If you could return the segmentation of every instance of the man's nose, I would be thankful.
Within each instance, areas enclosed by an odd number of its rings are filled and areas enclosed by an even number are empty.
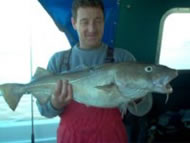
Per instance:
[[[96,28],[96,27],[94,23],[90,23],[88,26],[88,31],[90,32],[94,32]]]

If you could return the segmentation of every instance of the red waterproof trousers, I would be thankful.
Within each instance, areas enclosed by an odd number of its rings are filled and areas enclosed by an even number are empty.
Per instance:
[[[127,136],[125,128],[121,118],[121,115],[118,109],[102,108],[88,107],[85,105],[72,101],[65,109],[63,114],[59,117],[61,117],[61,121],[59,127],[57,131],[57,142],[60,143],[127,143]]]

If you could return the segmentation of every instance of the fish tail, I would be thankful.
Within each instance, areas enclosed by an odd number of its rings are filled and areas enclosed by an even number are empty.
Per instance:
[[[20,100],[20,99],[24,93],[24,87],[23,89],[24,85],[22,84],[18,84],[14,83],[16,84],[6,84],[0,85],[0,96],[3,96],[6,102],[13,111],[15,110]]]

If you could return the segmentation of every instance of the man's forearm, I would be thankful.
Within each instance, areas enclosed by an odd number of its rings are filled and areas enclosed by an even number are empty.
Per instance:
[[[62,110],[58,110],[53,107],[50,100],[47,102],[48,103],[41,105],[37,100],[37,106],[41,115],[47,117],[47,118],[51,118],[56,116],[62,113],[63,112],[63,108]]]

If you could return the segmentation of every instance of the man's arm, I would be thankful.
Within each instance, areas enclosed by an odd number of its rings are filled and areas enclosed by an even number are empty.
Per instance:
[[[56,88],[54,93],[51,97],[47,103],[42,105],[37,101],[37,105],[40,113],[44,116],[50,118],[54,117],[62,113],[65,106],[70,103],[70,102],[72,98],[72,88],[71,84],[68,83],[68,81],[61,81],[61,80],[57,82]]]
[[[58,81],[56,86],[54,94],[49,99],[47,103],[42,105],[37,101],[37,106],[41,115],[46,117],[51,118],[56,116],[62,113],[64,109],[64,105],[65,106],[71,101],[72,97],[72,86],[67,82],[69,81]],[[58,66],[59,64],[62,60],[62,53],[55,53],[50,60],[48,64],[48,65],[47,69],[53,73],[58,73],[59,71]]]

